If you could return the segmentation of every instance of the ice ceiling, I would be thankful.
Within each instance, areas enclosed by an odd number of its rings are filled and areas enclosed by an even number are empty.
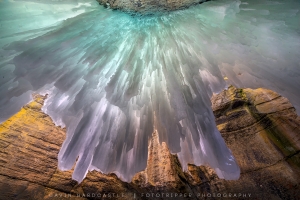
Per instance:
[[[240,171],[230,151],[226,146],[216,127],[210,101],[212,93],[221,91],[230,84],[240,87],[265,87],[276,91],[290,100],[299,112],[300,108],[300,0],[283,0],[273,1],[259,0],[219,0],[207,2],[184,10],[141,16],[106,9],[93,0],[1,0],[0,8],[0,122],[4,121],[31,100],[31,93],[49,94],[43,109],[58,125],[67,127],[67,137],[59,153],[59,168],[63,170],[71,169],[77,160],[73,179],[82,181],[88,170],[96,169],[105,173],[114,172],[125,181],[130,181],[133,175],[146,167],[148,140],[154,131],[158,131],[160,140],[167,143],[172,153],[177,153],[185,170],[187,163],[208,164],[215,169],[220,178],[235,179],[239,177]],[[227,84],[223,79],[228,76]]]

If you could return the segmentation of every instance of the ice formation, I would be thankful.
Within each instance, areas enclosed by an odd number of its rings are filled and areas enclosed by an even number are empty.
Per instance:
[[[59,125],[67,127],[67,137],[59,153],[59,168],[63,170],[71,169],[77,160],[73,178],[81,182],[89,170],[97,169],[105,173],[114,172],[125,181],[130,181],[133,175],[146,167],[148,141],[154,130],[158,130],[160,141],[166,142],[172,153],[177,153],[184,169],[188,163],[209,164],[222,178],[235,179],[239,177],[239,168],[216,127],[211,107],[210,98],[213,92],[219,92],[231,84],[237,87],[265,87],[276,91],[289,99],[299,112],[300,98],[300,0],[279,0],[275,1],[259,0],[222,0],[210,1],[184,10],[150,15],[135,15],[104,8],[93,0],[1,0],[0,5],[0,121],[4,121],[30,101],[32,92],[49,93],[43,109]],[[228,76],[227,84],[223,79]]]

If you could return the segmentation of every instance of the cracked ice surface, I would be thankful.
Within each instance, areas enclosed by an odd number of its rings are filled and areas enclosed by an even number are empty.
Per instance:
[[[146,167],[148,142],[154,130],[158,130],[160,141],[166,142],[172,153],[177,153],[185,170],[187,163],[193,163],[197,165],[208,164],[215,169],[219,176],[226,179],[235,179],[239,177],[240,170],[216,127],[210,101],[211,93],[222,91],[229,83],[239,87],[264,87],[272,89],[289,98],[299,113],[300,95],[300,18],[299,14],[300,4],[298,0],[273,1],[257,0],[240,1],[228,0],[212,1],[180,11],[143,16],[132,15],[103,8],[92,0],[39,1],[29,0],[1,0],[0,5],[0,121],[4,121],[30,100],[31,92],[49,93],[43,109],[59,125],[67,127],[67,137],[59,153],[59,168],[63,170],[71,169],[77,160],[73,178],[81,182],[89,170],[97,169],[105,173],[114,172],[125,181],[130,181],[133,175]],[[228,83],[224,82],[224,76],[229,78]]]

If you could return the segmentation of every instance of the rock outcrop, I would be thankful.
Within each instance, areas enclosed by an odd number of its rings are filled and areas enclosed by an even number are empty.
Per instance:
[[[232,86],[228,89],[219,94],[212,97],[213,110],[216,118],[216,122],[223,138],[235,157],[241,169],[241,178],[237,181],[222,181],[227,191],[231,188],[238,192],[250,191],[260,199],[268,198],[273,199],[296,199],[299,194],[300,156],[299,152],[300,148],[300,118],[296,113],[294,108],[287,99],[270,90],[262,89],[237,89]]]
[[[38,95],[34,96],[34,101],[25,106],[16,114],[0,125],[0,199],[98,199],[104,198],[117,199],[165,199],[169,198],[176,199],[208,199],[221,198],[260,199],[298,199],[300,192],[300,159],[299,155],[300,145],[300,119],[292,105],[283,97],[274,92],[264,89],[237,89],[230,86],[228,89],[212,97],[212,105],[218,127],[226,143],[233,153],[241,169],[241,176],[239,180],[229,181],[219,179],[212,169],[206,166],[188,165],[188,172],[183,172],[177,156],[170,153],[165,143],[159,143],[158,135],[155,131],[149,143],[148,163],[145,170],[135,175],[131,183],[122,182],[114,173],[106,175],[95,171],[89,172],[83,182],[79,184],[71,179],[72,171],[61,172],[57,168],[57,155],[65,136],[65,129],[55,126],[50,118],[40,110],[46,97]]]
[[[100,4],[113,9],[119,9],[125,11],[137,12],[141,13],[145,13],[159,11],[168,11],[182,9],[190,6],[194,4],[198,4],[206,1],[208,0],[97,0]]]

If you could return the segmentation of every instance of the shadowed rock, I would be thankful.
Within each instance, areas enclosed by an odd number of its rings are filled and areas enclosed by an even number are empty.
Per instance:
[[[181,9],[186,8],[192,5],[202,3],[206,1],[207,0],[97,0],[100,4],[105,6],[106,7],[114,9],[118,9],[126,11],[130,11],[142,13],[147,13],[159,11],[168,11]]]

